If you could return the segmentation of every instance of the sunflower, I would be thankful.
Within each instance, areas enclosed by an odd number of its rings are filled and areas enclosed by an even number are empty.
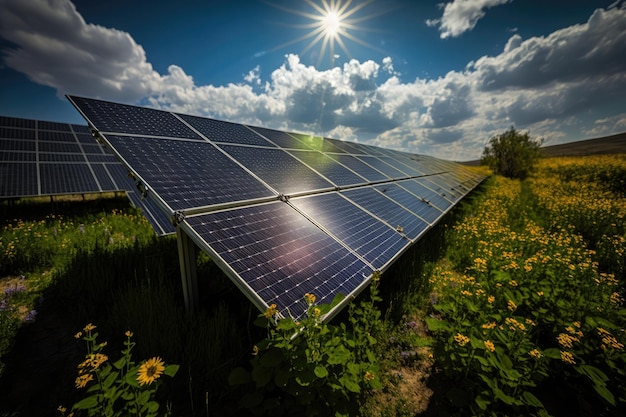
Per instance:
[[[140,385],[148,385],[158,379],[165,369],[164,363],[160,357],[154,357],[147,360],[139,367],[137,380]]]

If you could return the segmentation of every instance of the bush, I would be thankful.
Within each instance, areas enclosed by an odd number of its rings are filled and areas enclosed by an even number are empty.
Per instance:
[[[511,129],[499,135],[492,137],[484,150],[481,160],[481,165],[487,165],[496,173],[506,177],[523,179],[527,177],[532,171],[536,162],[540,155],[539,147],[542,143],[531,138],[527,132],[523,133],[516,131],[512,126]]]

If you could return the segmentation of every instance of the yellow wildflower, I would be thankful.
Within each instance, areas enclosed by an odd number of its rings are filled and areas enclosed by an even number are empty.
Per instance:
[[[495,350],[495,346],[492,341],[486,340],[484,342],[485,348],[491,352],[494,352]]]
[[[138,381],[140,385],[149,385],[157,379],[158,379],[165,369],[164,363],[160,357],[154,357],[149,359],[141,365],[138,371],[137,381]]]
[[[509,285],[515,287],[519,286],[517,285],[519,284],[515,281],[517,280],[511,280],[510,282],[509,280]]]
[[[57,411],[58,411],[63,414],[65,414],[67,410],[67,408],[60,405],[59,407],[58,405]]]
[[[132,332],[129,330],[128,329],[125,333],[125,336],[129,337],[129,338],[133,336],[133,332]]]
[[[93,375],[91,374],[82,374],[77,377],[75,381],[75,385],[77,389],[81,389],[85,387],[89,382],[93,380]]]
[[[531,356],[536,359],[540,359],[543,355],[541,353],[538,349],[534,349],[529,352],[530,356]]]
[[[257,345],[254,345],[252,349],[252,355],[254,356],[258,355],[259,351],[259,349]]]
[[[491,323],[483,324],[482,327],[484,329],[491,329],[495,328],[496,324],[495,322],[489,322]]]
[[[313,310],[313,316],[315,317],[319,317],[321,314],[321,310],[317,307],[316,306]]]
[[[576,364],[576,362],[573,355],[569,352],[563,351],[560,352],[561,356],[561,359],[565,362],[571,364]]]
[[[538,293],[537,291],[537,295],[540,297],[544,296],[544,292],[543,291],[539,291]]]
[[[460,333],[456,333],[458,334],[454,336],[454,340],[461,346],[464,346],[471,341],[470,340],[467,336],[465,336]]]
[[[378,271],[374,271],[372,275],[372,279],[375,283],[376,282],[380,281],[381,275],[380,271],[376,270]]]
[[[507,308],[511,311],[513,312],[517,309],[517,305],[511,300],[508,300],[507,304]]]
[[[277,308],[276,304],[271,304],[265,312],[264,315],[267,319],[270,319],[274,317],[277,313]]]
[[[309,305],[314,304],[316,300],[316,296],[314,294],[306,293],[304,296],[305,299]]]
[[[493,304],[495,301],[495,296],[491,295],[490,295],[487,300],[489,302],[487,303]]]
[[[375,379],[375,374],[372,373],[368,371],[367,370],[363,378],[367,381],[370,381]]]
[[[74,336],[74,338],[79,339],[82,337],[82,332],[78,331],[80,332],[77,332]]]
[[[91,323],[90,323],[86,325],[83,330],[86,332],[89,332],[97,328],[96,327],[96,326]]]

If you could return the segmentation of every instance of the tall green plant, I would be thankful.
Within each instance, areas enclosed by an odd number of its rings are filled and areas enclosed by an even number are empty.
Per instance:
[[[252,367],[251,371],[241,368],[234,369],[229,379],[232,385],[253,385],[255,389],[244,396],[240,403],[242,407],[258,415],[328,415],[345,416],[358,414],[362,396],[372,389],[382,389],[379,374],[379,366],[375,349],[377,332],[381,327],[380,313],[374,305],[381,299],[378,295],[378,282],[380,275],[375,272],[368,299],[350,307],[348,324],[331,325],[323,322],[322,318],[330,309],[332,305],[316,305],[314,294],[305,294],[304,298],[308,305],[306,317],[299,322],[291,318],[278,319],[273,325],[277,311],[275,304],[259,317],[256,324],[267,328],[268,336],[253,349]]]
[[[492,137],[484,150],[481,160],[482,164],[487,165],[496,173],[511,178],[525,179],[532,171],[540,155],[539,147],[542,141],[537,141],[531,138],[527,132],[519,132],[512,127],[509,130],[499,135]]]

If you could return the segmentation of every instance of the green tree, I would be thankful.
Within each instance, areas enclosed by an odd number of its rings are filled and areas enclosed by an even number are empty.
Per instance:
[[[541,145],[542,141],[531,138],[527,132],[519,132],[512,127],[507,131],[490,139],[488,144],[485,148],[481,160],[481,164],[489,166],[495,173],[511,178],[515,178],[524,179],[531,173],[537,160],[541,154],[539,149]]]

